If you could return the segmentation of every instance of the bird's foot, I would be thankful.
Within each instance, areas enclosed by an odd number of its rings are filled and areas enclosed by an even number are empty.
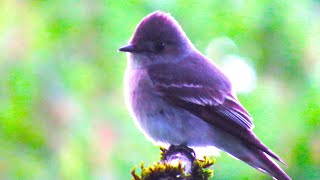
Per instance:
[[[188,146],[184,144],[179,144],[181,145],[172,145],[164,152],[163,156],[163,160],[167,160],[168,158],[169,157],[170,157],[176,154],[183,154],[183,156],[185,156],[192,162],[196,159],[196,155],[193,149],[189,148]]]

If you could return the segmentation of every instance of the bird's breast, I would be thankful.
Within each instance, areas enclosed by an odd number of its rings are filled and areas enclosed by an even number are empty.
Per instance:
[[[173,122],[175,114],[170,109],[169,105],[165,102],[157,92],[150,79],[148,75],[146,70],[142,69],[137,70],[133,69],[127,69],[125,80],[125,91],[126,103],[130,113],[134,120],[135,124],[145,135],[148,139],[154,143],[163,145],[163,143],[173,144],[173,142],[182,141],[176,136],[180,136],[174,133],[177,126],[181,126],[177,122]]]
[[[141,109],[147,109],[152,108],[149,106],[145,106],[149,104],[149,101],[156,97],[154,95],[155,90],[149,77],[146,70],[142,69],[137,70],[135,69],[129,69],[131,70],[127,70],[125,80],[125,94],[128,105],[135,111],[133,112],[138,112],[140,108]]]
[[[179,144],[186,143],[189,145],[207,145],[212,142],[211,138],[214,137],[211,126],[209,126],[203,121],[189,112],[165,101],[155,88],[147,73],[147,71],[142,69],[138,70],[127,69],[125,80],[125,89],[126,103],[131,114],[134,119],[137,126],[146,136],[150,140],[158,145],[169,144]]]
[[[142,131],[148,134],[151,130],[150,126],[152,126],[152,120],[151,116],[159,109],[157,101],[161,100],[155,93],[156,91],[153,86],[151,81],[145,69],[127,69],[125,75],[125,94],[126,104],[132,117],[133,117],[137,126]]]

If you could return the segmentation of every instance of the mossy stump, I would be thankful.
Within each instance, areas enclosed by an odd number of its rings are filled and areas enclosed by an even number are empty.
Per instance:
[[[160,161],[155,163],[151,166],[145,168],[143,163],[140,164],[141,170],[141,175],[137,175],[135,166],[131,172],[133,180],[206,180],[213,176],[213,170],[208,168],[214,164],[215,160],[209,159],[208,157],[204,157],[203,160],[195,158],[194,150],[184,145],[175,146],[173,145],[166,149],[161,147],[161,157]]]

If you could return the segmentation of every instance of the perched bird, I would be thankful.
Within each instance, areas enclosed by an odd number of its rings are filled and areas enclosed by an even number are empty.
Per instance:
[[[128,62],[125,77],[125,93],[127,104],[136,124],[145,135],[156,144],[185,145],[193,147],[202,147],[213,146],[243,161],[253,167],[279,180],[289,180],[290,178],[271,158],[283,163],[280,158],[263,144],[252,131],[253,127],[252,118],[238,100],[233,90],[229,80],[216,65],[198,51],[197,51],[175,19],[167,13],[157,11],[142,19],[138,25],[128,45],[121,47],[118,51],[127,52]]]

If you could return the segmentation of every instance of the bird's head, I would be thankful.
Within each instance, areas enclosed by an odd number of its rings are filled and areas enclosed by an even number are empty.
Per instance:
[[[142,19],[138,25],[128,45],[120,48],[119,51],[128,52],[134,61],[140,61],[139,64],[147,65],[157,63],[162,63],[170,61],[174,61],[191,50],[193,46],[176,20],[170,15],[166,13],[160,11],[156,11]]]

